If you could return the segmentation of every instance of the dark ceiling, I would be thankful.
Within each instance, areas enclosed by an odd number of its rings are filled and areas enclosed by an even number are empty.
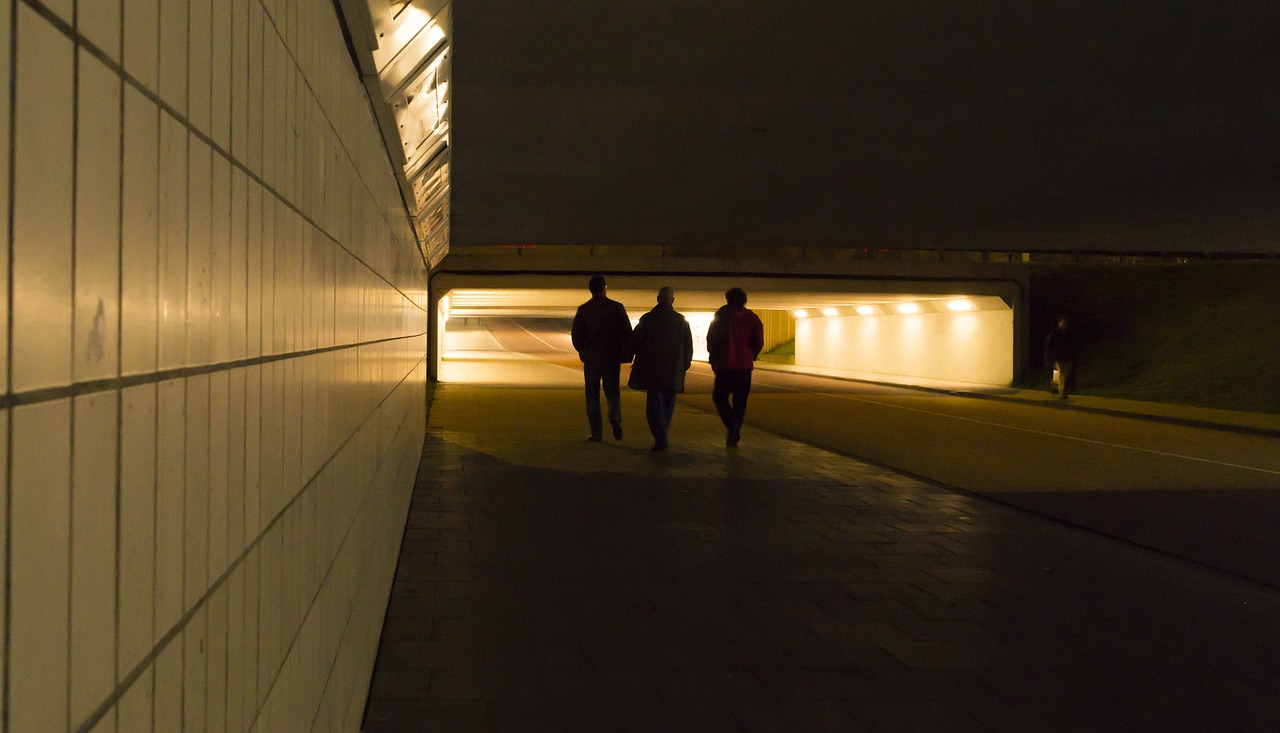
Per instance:
[[[493,244],[715,244],[935,248],[1280,251],[1280,2],[1087,0],[716,2],[708,0],[460,0],[454,4],[452,246]]]

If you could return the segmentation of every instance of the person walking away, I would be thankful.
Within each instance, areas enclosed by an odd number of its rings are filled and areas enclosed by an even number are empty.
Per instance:
[[[1069,327],[1068,317],[1061,316],[1055,329],[1047,337],[1044,348],[1044,362],[1053,368],[1053,376],[1049,394],[1057,394],[1060,399],[1067,399],[1069,387],[1074,388],[1075,371],[1078,354],[1078,346],[1074,332]]]
[[[571,341],[583,364],[587,416],[590,428],[589,440],[598,442],[602,441],[602,427],[600,393],[602,385],[607,404],[608,418],[615,440],[621,440],[623,436],[620,394],[620,364],[631,360],[627,353],[632,328],[624,305],[607,297],[607,286],[604,276],[594,275],[588,282],[591,299],[578,307],[571,327]]]
[[[747,296],[742,289],[735,287],[725,292],[726,304],[717,311],[708,330],[707,343],[710,364],[714,374],[712,400],[727,431],[726,447],[738,446],[751,386],[753,365],[763,346],[763,323],[754,312],[746,308]]]
[[[629,352],[634,358],[628,383],[629,388],[646,391],[646,418],[654,440],[652,451],[665,450],[669,445],[669,432],[677,394],[684,391],[685,372],[691,367],[693,350],[691,330],[685,317],[673,310],[674,292],[670,287],[663,287],[658,293],[656,306],[641,318],[632,335]]]

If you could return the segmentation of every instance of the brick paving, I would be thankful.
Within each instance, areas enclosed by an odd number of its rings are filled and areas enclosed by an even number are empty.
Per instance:
[[[674,418],[671,451],[651,455],[640,394],[625,394],[626,440],[589,444],[578,390],[441,385],[437,391],[366,713],[365,732],[441,731],[1274,731],[1280,722],[1280,593],[750,428],[737,451],[726,450],[717,418],[681,403]]]

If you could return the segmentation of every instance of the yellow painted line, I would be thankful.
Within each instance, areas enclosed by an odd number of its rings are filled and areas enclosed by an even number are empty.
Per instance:
[[[509,318],[507,319],[511,323],[527,333],[534,338],[545,345],[553,351],[567,352],[567,350],[557,347],[549,343],[527,328],[513,319]]]

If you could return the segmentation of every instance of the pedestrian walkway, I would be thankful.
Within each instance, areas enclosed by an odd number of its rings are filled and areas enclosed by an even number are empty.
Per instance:
[[[737,450],[723,448],[723,430],[713,413],[678,406],[670,452],[651,454],[640,394],[625,393],[623,442],[588,443],[580,389],[439,385],[366,713],[365,732],[424,731],[1265,731],[1280,730],[1280,593],[967,495],[948,492],[880,468],[748,428]]]

